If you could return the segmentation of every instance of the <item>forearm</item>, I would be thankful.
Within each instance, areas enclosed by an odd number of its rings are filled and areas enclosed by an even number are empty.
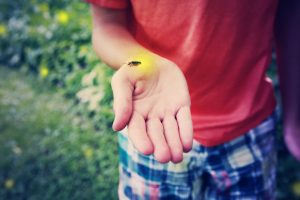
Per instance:
[[[92,6],[93,22],[93,30],[92,39],[94,50],[101,60],[107,64],[112,68],[117,69],[131,58],[134,58],[134,56],[142,52],[152,54],[138,43],[133,37],[130,33],[127,28],[126,11],[119,11],[100,8],[96,6]]]
[[[300,71],[300,27],[300,14],[299,10],[300,6],[300,1],[292,0],[285,0],[280,2],[280,4],[277,17],[275,34],[276,38],[277,52],[278,61],[279,69],[278,67],[283,106],[283,112],[284,122],[286,125],[291,124],[295,126],[300,123],[300,77],[299,79]]]

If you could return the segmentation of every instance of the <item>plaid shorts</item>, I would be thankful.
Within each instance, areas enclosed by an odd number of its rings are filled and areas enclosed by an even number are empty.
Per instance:
[[[126,136],[126,131],[119,133],[120,175],[118,194],[120,199],[129,199],[133,200],[138,199],[152,200],[157,199],[214,199],[228,199],[232,200],[237,199],[249,200],[256,199],[264,199],[268,200],[275,199],[275,178],[276,169],[275,132],[276,118],[274,113],[256,127],[252,129],[245,134],[227,143],[213,147],[204,147],[196,141],[194,141],[192,150],[188,153],[184,154],[184,158],[182,162],[178,164],[169,163],[163,164],[156,161],[153,156],[146,156],[138,153]]]

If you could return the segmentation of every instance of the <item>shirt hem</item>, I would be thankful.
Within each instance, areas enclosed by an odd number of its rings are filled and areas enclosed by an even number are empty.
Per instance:
[[[230,141],[236,138],[245,134],[252,129],[256,127],[265,119],[273,113],[276,107],[276,101],[274,100],[270,107],[264,112],[259,116],[263,116],[261,117],[256,118],[258,119],[252,121],[248,126],[242,126],[244,127],[234,129],[232,132],[228,133],[219,140],[215,140],[206,138],[203,138],[199,137],[199,134],[201,134],[201,131],[196,131],[199,133],[194,135],[194,139],[202,145],[206,147],[212,147],[220,145]],[[210,130],[211,134],[213,134],[214,130]]]

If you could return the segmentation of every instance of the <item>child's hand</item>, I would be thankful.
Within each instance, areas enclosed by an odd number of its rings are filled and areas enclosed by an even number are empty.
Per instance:
[[[132,59],[141,62],[141,64],[133,65],[124,64],[114,75],[112,79],[112,86],[114,97],[114,105],[115,119],[113,125],[113,129],[117,131],[121,130],[128,124],[128,136],[138,151],[147,155],[154,153],[155,158],[160,162],[164,163],[170,161],[177,163],[183,160],[183,152],[187,152],[192,148],[193,132],[190,110],[190,99],[188,89],[185,78],[180,69],[172,62],[157,56],[153,56],[145,58],[143,56]]]

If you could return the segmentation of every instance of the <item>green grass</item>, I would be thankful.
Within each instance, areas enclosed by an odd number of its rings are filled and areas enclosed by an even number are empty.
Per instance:
[[[58,91],[49,90],[47,86],[44,86],[42,81],[31,75],[26,74],[19,71],[15,71],[0,67],[0,153],[0,199],[117,199],[117,194],[116,190],[118,177],[117,170],[117,148],[116,135],[107,131],[95,131],[92,124],[81,116],[77,115],[72,112],[72,106],[77,106],[67,101]]]

